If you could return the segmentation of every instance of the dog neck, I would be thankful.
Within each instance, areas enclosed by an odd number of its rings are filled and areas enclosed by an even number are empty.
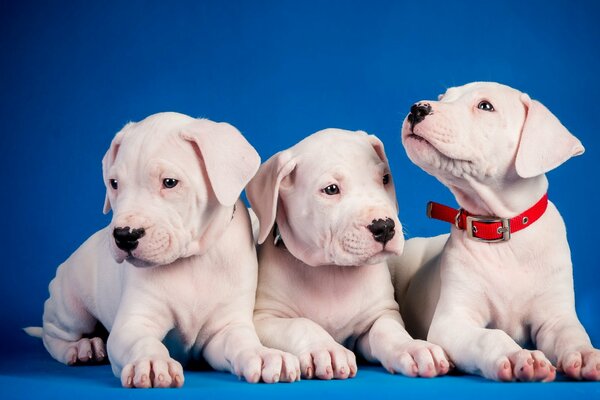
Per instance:
[[[455,186],[449,186],[456,199],[459,206],[474,215],[496,216],[503,218],[510,218],[521,213],[541,198],[548,191],[548,181],[545,175],[541,175],[536,177],[525,179],[519,178],[512,181],[505,181],[492,185],[480,182],[468,176],[464,180],[465,185]]]
[[[184,257],[195,256],[203,256],[211,247],[225,232],[229,227],[236,215],[236,203],[231,207],[221,207],[221,210],[215,212],[211,220],[206,225],[208,228],[196,239],[191,242]]]

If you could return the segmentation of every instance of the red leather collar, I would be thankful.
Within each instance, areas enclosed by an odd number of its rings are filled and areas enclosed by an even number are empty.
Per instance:
[[[427,208],[427,217],[440,220],[454,224],[459,229],[466,230],[468,237],[474,240],[481,241],[489,243],[507,241],[511,238],[511,234],[521,230],[531,225],[541,217],[547,209],[548,199],[548,195],[546,193],[540,200],[530,208],[517,216],[509,219],[492,216],[481,216],[473,215],[462,209],[457,210],[453,208],[433,202],[429,202]]]

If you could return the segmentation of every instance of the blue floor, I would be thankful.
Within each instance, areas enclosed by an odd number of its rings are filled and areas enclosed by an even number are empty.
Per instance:
[[[58,363],[47,354],[40,342],[34,343],[25,352],[3,355],[0,361],[0,399],[37,399],[66,398],[76,400],[123,398],[174,398],[215,399],[228,398],[251,399],[341,398],[345,399],[360,398],[394,399],[459,398],[510,399],[521,398],[536,399],[561,398],[584,399],[600,399],[600,382],[572,382],[561,376],[554,383],[497,383],[473,376],[457,375],[431,379],[408,378],[387,373],[382,367],[370,365],[361,365],[357,376],[353,379],[342,381],[303,381],[290,384],[248,384],[227,373],[208,371],[186,371],[184,388],[178,389],[121,389],[119,380],[114,377],[109,365],[70,367]]]

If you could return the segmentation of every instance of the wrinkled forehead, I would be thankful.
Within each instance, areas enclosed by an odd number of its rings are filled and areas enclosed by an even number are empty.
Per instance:
[[[175,127],[164,127],[161,129],[155,126],[145,126],[141,124],[129,127],[124,136],[115,160],[115,166],[129,163],[142,164],[151,160],[162,160],[159,164],[169,164],[178,165],[184,168],[191,166],[197,162],[194,147],[180,136],[181,128]]]
[[[375,171],[384,171],[387,166],[378,156],[371,144],[365,138],[334,138],[332,137],[303,147],[296,155],[298,179],[310,181],[318,179],[324,175],[351,176],[359,176],[372,173]]]
[[[490,99],[494,98],[496,99],[519,96],[521,92],[508,86],[492,82],[474,82],[462,86],[449,88],[444,94],[440,96],[440,101],[445,102],[452,102],[467,101],[473,99]]]

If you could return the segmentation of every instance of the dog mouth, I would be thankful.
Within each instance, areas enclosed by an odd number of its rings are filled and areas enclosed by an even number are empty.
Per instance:
[[[125,261],[126,261],[134,266],[138,268],[146,268],[153,267],[159,264],[142,259],[135,256],[130,252],[129,251],[126,257],[125,256]]]
[[[111,247],[113,256],[116,262],[120,264],[125,261],[134,266],[140,268],[145,268],[169,264],[179,257],[178,249],[173,247],[173,239],[169,233],[164,229],[154,229],[144,236],[140,241],[135,243],[135,246],[127,246],[119,245],[118,241],[111,238]]]
[[[353,232],[345,235],[336,247],[338,251],[335,264],[340,265],[370,265],[379,263],[393,255],[399,255],[401,252],[396,238],[388,240],[383,243],[374,239],[370,232],[366,235],[361,235]]]
[[[440,157],[454,163],[471,165],[473,162],[469,160],[457,158],[453,157],[446,152],[441,149],[423,136],[419,132],[415,132],[413,127],[413,129],[411,129],[409,134],[406,135],[406,139],[411,141],[425,146],[433,150]]]
[[[407,138],[411,140],[415,140],[419,142],[423,142],[431,145],[431,143],[424,138],[413,131],[411,131],[411,133],[407,135]]]
[[[416,140],[420,142],[425,142],[430,143],[422,136],[420,136],[415,133],[414,134],[414,131],[407,136],[409,137],[407,138]]]

